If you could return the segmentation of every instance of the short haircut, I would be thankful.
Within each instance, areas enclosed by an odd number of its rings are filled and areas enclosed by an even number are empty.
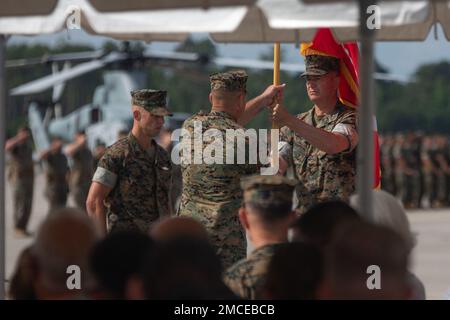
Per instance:
[[[348,298],[352,299],[371,298],[383,298],[385,293],[399,295],[407,286],[408,255],[409,251],[407,245],[401,236],[389,228],[361,221],[352,221],[341,224],[337,229],[332,241],[326,250],[325,258],[326,272],[326,280],[336,298]],[[368,271],[369,266],[378,266],[381,272],[381,290],[371,290],[367,287]],[[393,296],[384,296],[388,298]]]
[[[221,263],[219,258],[212,247],[207,241],[186,237],[180,237],[175,239],[158,243],[155,256],[149,256],[147,261],[144,265],[141,274],[144,286],[144,291],[147,299],[221,299],[234,298],[232,292],[226,287],[221,278]]]
[[[296,242],[298,243],[289,243],[284,245],[277,250],[273,256],[268,267],[267,277],[263,292],[261,292],[262,298],[277,299],[315,299],[318,286],[322,278],[323,270],[323,258],[319,249],[312,244]]]
[[[292,202],[282,202],[272,203],[268,205],[263,206],[255,202],[246,202],[244,207],[248,207],[252,212],[256,214],[261,218],[264,223],[269,224],[287,218],[292,212]]]
[[[354,209],[344,202],[338,200],[334,200],[317,204],[299,217],[290,227],[300,234],[300,239],[296,238],[292,239],[295,241],[299,240],[313,243],[322,248],[328,244],[331,240],[333,233],[337,226],[343,222],[351,220],[359,220],[359,215]]]
[[[106,290],[111,297],[117,299],[123,299],[125,296],[125,288],[130,277],[137,274],[141,269],[147,255],[153,253],[155,245],[153,241],[149,236],[137,232],[127,231],[122,231],[109,234],[101,241],[97,243],[92,252],[90,262],[93,273],[100,285],[102,290]]]
[[[40,227],[37,234],[35,242],[32,248],[32,253],[35,260],[38,271],[42,275],[46,288],[54,290],[67,290],[67,267],[73,265],[77,265],[82,271],[82,283],[86,283],[85,288],[90,282],[90,274],[88,264],[89,253],[97,239],[97,234],[94,225],[84,212],[74,208],[63,208],[54,211],[48,215]]]

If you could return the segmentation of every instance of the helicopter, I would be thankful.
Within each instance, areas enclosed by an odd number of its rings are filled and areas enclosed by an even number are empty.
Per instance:
[[[10,95],[32,95],[53,88],[52,105],[47,108],[42,118],[39,102],[33,101],[28,105],[28,121],[38,153],[48,148],[50,144],[49,136],[57,136],[66,141],[71,141],[78,131],[85,131],[89,148],[93,150],[97,144],[102,143],[108,146],[115,142],[120,131],[127,131],[131,128],[133,120],[130,108],[123,107],[131,104],[130,91],[146,87],[146,71],[138,67],[149,61],[156,62],[160,65],[170,65],[177,62],[206,64],[205,57],[199,54],[180,52],[141,52],[131,49],[128,42],[124,42],[120,50],[106,53],[101,50],[50,55],[40,58],[11,61],[7,61],[7,67],[29,66],[38,63],[52,63],[52,74],[19,86],[10,91]],[[103,73],[103,83],[95,88],[91,103],[82,106],[67,115],[62,116],[61,107],[58,102],[62,94],[67,81],[101,68],[107,68]],[[70,66],[70,62],[88,60],[73,67]],[[63,68],[58,70],[59,62],[64,62]]]
[[[92,151],[100,142],[108,146],[117,141],[118,133],[122,131],[130,131],[133,121],[131,109],[124,107],[131,104],[130,91],[146,87],[146,74],[142,66],[149,62],[163,66],[172,67],[178,63],[196,64],[203,67],[210,64],[222,66],[272,70],[273,66],[273,61],[244,59],[220,57],[212,58],[204,54],[171,51],[167,52],[148,50],[133,50],[128,42],[123,42],[121,50],[106,52],[102,50],[48,55],[42,58],[24,59],[7,62],[7,67],[14,67],[27,66],[39,63],[52,63],[52,74],[32,81],[11,89],[10,94],[14,96],[21,95],[33,95],[53,88],[52,105],[47,108],[43,118],[37,102],[33,101],[28,105],[28,122],[33,136],[37,154],[46,149],[50,146],[49,136],[57,136],[66,141],[72,141],[78,131],[85,131],[88,146]],[[103,83],[95,88],[91,103],[84,105],[62,117],[61,107],[58,102],[64,90],[65,82],[102,68],[106,69],[103,73]],[[280,63],[280,70],[291,72],[303,72],[305,68],[303,64],[293,63]],[[407,81],[404,77],[390,74],[374,73],[375,79],[403,82]],[[172,120],[168,119],[166,126],[179,126],[190,115],[186,113],[177,113]],[[70,63],[84,61],[72,67]],[[58,66],[61,62],[65,63],[59,71]]]

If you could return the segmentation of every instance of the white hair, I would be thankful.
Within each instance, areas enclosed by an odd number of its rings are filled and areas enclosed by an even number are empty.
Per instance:
[[[372,217],[368,217],[361,212],[359,206],[359,195],[355,194],[350,197],[350,205],[365,219],[370,222],[390,228],[399,234],[406,242],[406,243],[411,251],[416,244],[416,237],[411,230],[409,221],[403,206],[399,200],[398,200],[392,195],[382,190],[372,190],[373,194],[374,208],[374,212]]]

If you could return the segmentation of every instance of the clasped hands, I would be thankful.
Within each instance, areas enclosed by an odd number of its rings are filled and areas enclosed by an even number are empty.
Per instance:
[[[267,88],[262,95],[264,102],[263,104],[268,107],[269,114],[271,121],[276,123],[278,127],[285,126],[290,118],[292,117],[283,105],[282,100],[282,95],[285,84],[280,85],[272,85]]]

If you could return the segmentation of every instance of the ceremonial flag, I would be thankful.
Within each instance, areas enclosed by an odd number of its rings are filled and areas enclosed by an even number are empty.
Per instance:
[[[316,55],[331,56],[340,59],[340,85],[338,91],[340,101],[344,104],[353,108],[357,108],[359,104],[360,93],[359,88],[359,79],[358,75],[359,69],[359,51],[356,43],[339,44],[334,38],[330,28],[320,28],[311,43],[302,43],[300,51],[301,55]],[[381,178],[379,152],[379,143],[376,120],[374,116],[374,158],[374,188],[380,188],[381,184]]]

